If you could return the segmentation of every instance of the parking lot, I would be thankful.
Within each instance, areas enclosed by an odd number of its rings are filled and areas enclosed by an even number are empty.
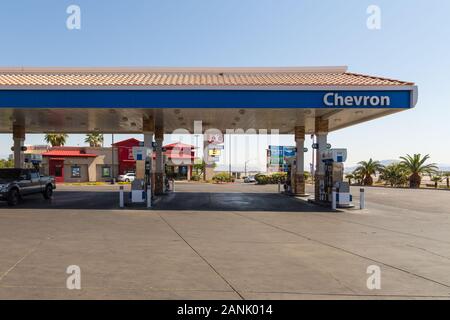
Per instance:
[[[118,209],[118,186],[58,186],[52,201],[45,201],[40,195],[27,198],[16,208],[8,208],[5,203],[0,203],[0,299],[27,298],[124,299],[340,299],[450,298],[450,191],[366,188],[367,209],[335,212],[308,204],[301,200],[277,194],[277,186],[233,185],[216,185],[196,183],[177,183],[175,192],[164,197],[150,210],[135,208]],[[81,268],[81,290],[67,290],[66,285],[66,268],[75,264]],[[381,268],[381,290],[367,289],[367,266],[376,265]],[[351,191],[357,195],[357,188]]]

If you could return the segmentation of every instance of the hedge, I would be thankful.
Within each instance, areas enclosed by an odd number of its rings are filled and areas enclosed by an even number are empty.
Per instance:
[[[268,174],[259,174],[255,175],[255,179],[257,183],[262,185],[267,184],[274,184],[283,183],[286,181],[287,173],[285,172],[274,172],[276,173]]]

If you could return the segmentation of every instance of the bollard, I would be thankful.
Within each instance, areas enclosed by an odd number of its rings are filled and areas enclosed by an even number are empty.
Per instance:
[[[279,179],[278,184],[278,193],[282,192],[281,191],[281,182]]]
[[[175,190],[175,181],[173,178],[172,183],[172,192],[176,191]]]
[[[120,208],[124,208],[124,187],[122,186],[120,186],[119,191],[119,204]]]
[[[332,201],[331,203],[333,212],[335,209],[336,211],[336,188],[333,188],[332,191]]]
[[[360,188],[360,210],[364,209],[365,207],[365,192],[364,188]]]
[[[151,200],[152,195],[151,191],[151,187],[149,184],[147,187],[147,196],[146,194],[147,202],[147,208],[151,208],[151,202],[152,198]]]

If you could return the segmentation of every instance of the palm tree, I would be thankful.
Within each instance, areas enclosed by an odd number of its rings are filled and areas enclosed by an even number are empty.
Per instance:
[[[202,174],[203,176],[204,174],[204,172],[206,164],[205,161],[202,161],[198,163],[194,163],[193,168],[193,169],[196,173],[198,175]]]
[[[355,175],[351,173],[349,173],[345,175],[345,178],[348,179],[348,184],[350,185],[352,184],[352,180],[355,179]]]
[[[68,137],[68,135],[66,134],[45,134],[45,141],[50,144],[51,144],[52,147],[59,146],[64,146]]]
[[[446,182],[447,188],[450,188],[450,180],[449,182],[450,178],[450,172],[448,171],[446,172],[444,172],[443,175],[446,179]]]
[[[90,133],[92,134],[87,134],[85,140],[83,140],[87,143],[89,143],[90,147],[98,147],[102,146],[103,140],[104,142],[104,138],[103,134],[97,133]]]
[[[386,182],[386,184],[390,184],[391,187],[396,187],[405,185],[408,181],[409,176],[406,170],[405,166],[400,163],[393,163],[383,168],[382,172],[381,170],[380,179]]]
[[[357,186],[358,185],[362,185],[362,182],[364,177],[361,172],[360,168],[356,168],[352,173],[353,176],[356,181]]]
[[[384,167],[380,162],[375,160],[375,161],[371,158],[370,157],[369,161],[362,161],[358,163],[358,166],[356,170],[362,175],[363,179],[363,184],[369,186],[373,185],[373,180],[372,175],[374,175],[378,172],[382,171]]]
[[[438,187],[438,183],[442,181],[442,177],[437,175],[436,176],[432,176],[431,179],[431,181],[433,181],[435,185],[436,190]]]
[[[412,156],[408,155],[399,158],[402,159],[401,163],[406,169],[409,175],[409,180],[410,188],[419,188],[421,183],[422,175],[426,173],[428,174],[432,174],[436,172],[437,168],[436,164],[433,163],[429,164],[424,164],[430,157],[429,155],[421,156],[421,154],[415,154]]]

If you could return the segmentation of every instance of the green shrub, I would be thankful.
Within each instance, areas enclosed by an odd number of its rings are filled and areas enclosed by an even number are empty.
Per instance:
[[[230,182],[234,182],[234,178],[228,173],[217,173],[219,174],[214,175],[212,179],[214,183],[221,183]]]
[[[269,180],[267,175],[263,174],[257,174],[255,175],[255,179],[257,183],[258,184],[263,185],[268,184],[268,180]]]
[[[304,178],[305,182],[312,178],[311,173],[306,171],[304,173]]]
[[[201,175],[197,174],[193,174],[191,178],[192,181],[200,181],[201,179]]]
[[[272,184],[284,183],[285,182],[287,177],[287,173],[285,172],[276,172],[269,175],[269,183]]]
[[[268,175],[266,174],[259,174],[255,175],[255,179],[257,183],[263,185],[268,184],[272,184],[285,183],[287,177],[287,173],[285,172],[276,172]]]

